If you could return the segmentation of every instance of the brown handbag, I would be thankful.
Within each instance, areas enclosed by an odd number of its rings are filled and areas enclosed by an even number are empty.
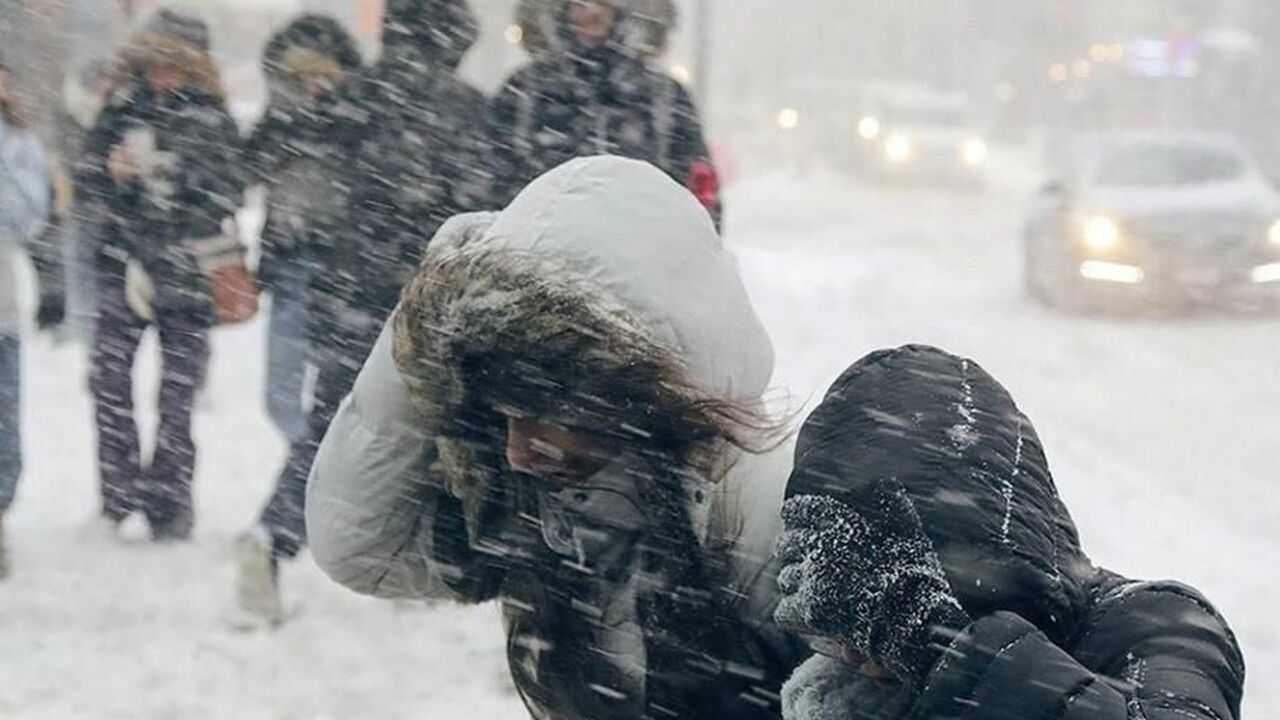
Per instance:
[[[247,265],[245,249],[238,239],[233,226],[221,235],[200,240],[195,243],[194,247],[201,270],[209,280],[216,325],[237,325],[253,319],[258,314],[260,288],[255,276]]]

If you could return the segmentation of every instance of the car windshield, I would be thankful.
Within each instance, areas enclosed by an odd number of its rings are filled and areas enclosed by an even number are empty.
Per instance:
[[[1228,148],[1208,145],[1155,143],[1144,143],[1125,146],[1101,157],[1096,167],[1095,180],[1099,185],[1107,187],[1166,187],[1199,185],[1240,179],[1246,173],[1246,164],[1240,155]]]

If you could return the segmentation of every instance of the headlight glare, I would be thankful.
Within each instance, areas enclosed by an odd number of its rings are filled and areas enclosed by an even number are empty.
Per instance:
[[[976,167],[985,163],[988,156],[988,148],[986,144],[983,140],[976,138],[972,138],[965,142],[962,148],[962,157],[965,164],[971,167]]]
[[[882,129],[880,121],[875,116],[865,116],[858,122],[857,129],[859,136],[866,140],[873,140],[880,135]]]
[[[1275,246],[1280,246],[1280,220],[1276,220],[1269,228],[1268,233],[1268,241]]]
[[[908,136],[900,134],[895,134],[886,141],[885,148],[886,157],[892,163],[897,164],[901,164],[910,160],[913,154],[914,150],[913,142]]]
[[[1089,248],[1099,251],[1108,251],[1113,249],[1121,243],[1122,235],[1119,225],[1113,219],[1103,216],[1090,216],[1083,223],[1083,240]]]

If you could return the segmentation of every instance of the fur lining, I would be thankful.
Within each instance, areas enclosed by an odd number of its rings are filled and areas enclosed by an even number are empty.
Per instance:
[[[464,247],[429,251],[417,276],[405,289],[394,322],[393,355],[410,391],[413,403],[438,434],[439,468],[452,495],[465,501],[486,497],[496,481],[496,448],[482,446],[497,441],[494,432],[479,433],[471,420],[479,412],[492,419],[491,407],[475,407],[517,385],[544,390],[548,404],[537,411],[556,414],[594,405],[604,415],[619,402],[653,403],[665,398],[683,404],[696,403],[690,388],[665,385],[654,388],[607,388],[601,378],[630,377],[643,367],[661,376],[685,377],[685,366],[674,350],[660,343],[632,313],[570,266],[524,253]],[[551,349],[545,357],[571,357],[573,367],[539,367],[536,359],[501,365],[496,376],[477,369],[477,363],[496,356],[511,357],[513,349]],[[642,429],[618,427],[605,432],[644,434]],[[598,422],[596,416],[582,422]]]
[[[217,67],[210,55],[195,45],[171,36],[150,32],[143,32],[133,38],[119,53],[113,71],[114,85],[118,87],[127,82],[130,77],[154,65],[172,65],[180,68],[190,77],[193,87],[206,94],[224,100],[225,94]]]

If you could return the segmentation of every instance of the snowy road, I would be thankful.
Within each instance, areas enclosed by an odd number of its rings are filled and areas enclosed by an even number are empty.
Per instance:
[[[847,364],[875,347],[928,341],[972,356],[1005,382],[1041,431],[1063,492],[1082,530],[1087,549],[1101,564],[1140,578],[1180,578],[1203,588],[1233,623],[1251,664],[1246,716],[1280,708],[1280,641],[1273,608],[1280,604],[1280,504],[1275,486],[1280,415],[1280,323],[1256,319],[1114,320],[1061,317],[1027,303],[1020,292],[1017,227],[1028,184],[1012,175],[983,196],[865,190],[836,176],[778,174],[745,179],[730,194],[729,234],[780,352],[777,385],[801,402],[818,394]],[[301,607],[299,619],[274,635],[247,636],[228,633],[220,617],[230,593],[230,540],[252,520],[284,451],[260,409],[261,326],[219,333],[209,395],[196,427],[201,446],[197,542],[176,548],[101,541],[83,529],[95,506],[89,411],[78,350],[35,339],[26,348],[27,477],[11,525],[17,575],[0,589],[0,718],[281,719],[523,718],[504,679],[499,621],[493,609],[422,609],[362,600],[331,584],[306,560],[286,570],[287,593]]]

